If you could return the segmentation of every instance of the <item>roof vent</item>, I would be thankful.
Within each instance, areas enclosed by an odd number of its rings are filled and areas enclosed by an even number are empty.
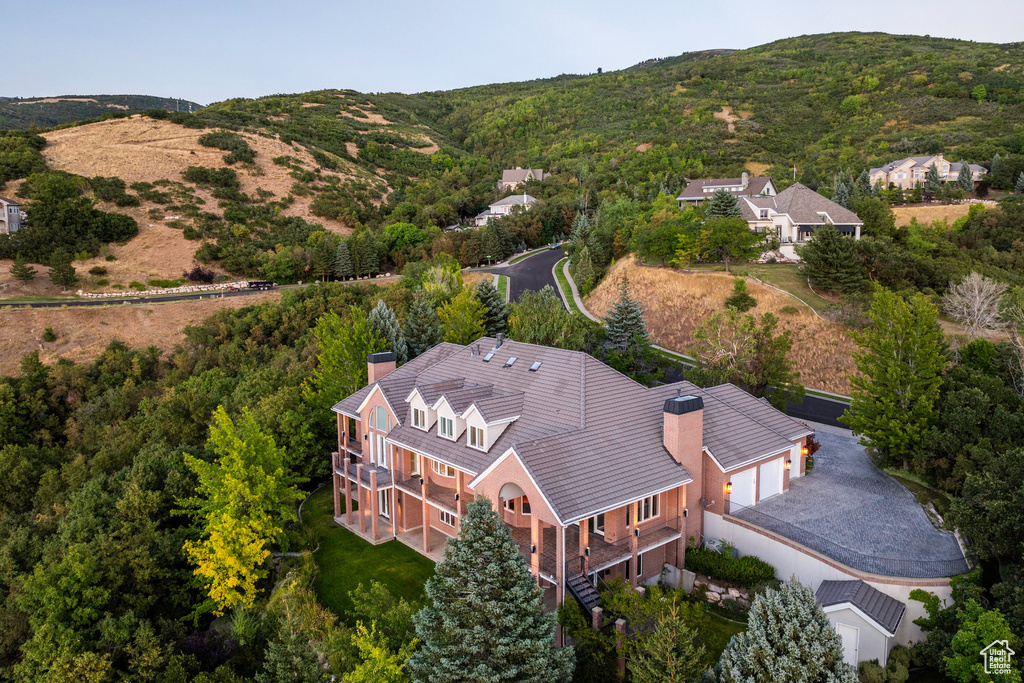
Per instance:
[[[542,365],[542,361],[535,361],[531,366],[529,369],[530,372],[536,372],[540,367]]]
[[[484,356],[483,361],[484,362],[489,362],[492,358],[494,356],[494,352],[490,352]]]
[[[507,368],[512,366],[516,361],[517,357],[513,356],[508,359],[503,367]]]

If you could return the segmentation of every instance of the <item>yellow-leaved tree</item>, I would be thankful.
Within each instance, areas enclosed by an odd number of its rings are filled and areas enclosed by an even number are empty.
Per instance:
[[[263,566],[271,552],[270,547],[284,536],[283,523],[297,518],[295,503],[304,496],[294,485],[298,482],[285,468],[282,449],[277,447],[272,437],[262,432],[252,415],[245,408],[236,425],[221,405],[215,412],[207,447],[218,457],[213,463],[186,455],[186,464],[199,478],[196,495],[183,503],[192,511],[202,537],[201,541],[187,541],[183,548],[196,566],[195,573],[208,585],[209,601],[205,606],[218,615],[235,606],[251,607],[257,593],[257,582],[267,574]]]

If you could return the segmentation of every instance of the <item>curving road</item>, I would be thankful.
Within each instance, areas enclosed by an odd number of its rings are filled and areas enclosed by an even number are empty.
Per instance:
[[[509,282],[510,290],[510,301],[517,301],[525,291],[539,291],[545,286],[550,286],[557,291],[558,287],[552,273],[552,267],[565,256],[562,248],[545,250],[514,264],[479,269],[484,272],[504,275],[510,278]]]

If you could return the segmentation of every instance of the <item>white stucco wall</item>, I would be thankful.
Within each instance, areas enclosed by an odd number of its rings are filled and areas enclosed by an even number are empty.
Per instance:
[[[910,579],[905,583],[887,583],[877,577],[850,569],[842,570],[812,554],[783,543],[768,535],[757,532],[727,520],[722,516],[704,510],[704,534],[707,539],[724,539],[734,544],[741,555],[754,555],[775,566],[777,578],[783,580],[795,577],[815,591],[823,580],[842,580],[861,579],[878,590],[904,603],[907,609],[893,643],[908,645],[924,638],[924,632],[913,622],[917,617],[927,616],[922,603],[910,600],[909,595],[917,586],[938,596],[943,601],[950,602],[951,591],[948,580],[937,580],[938,586],[921,586],[922,581]],[[900,581],[894,578],[885,581]]]
[[[834,628],[838,622],[859,629],[858,646],[858,662],[877,660],[882,666],[886,665],[889,648],[894,645],[878,628],[849,608],[845,608],[826,613]]]

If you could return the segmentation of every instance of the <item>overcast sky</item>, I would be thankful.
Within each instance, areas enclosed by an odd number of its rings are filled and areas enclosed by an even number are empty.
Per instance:
[[[745,48],[796,35],[853,30],[928,35],[994,42],[1024,41],[1024,0],[985,0],[983,13],[962,0],[930,0],[924,4],[870,0],[836,3],[825,0],[724,1],[534,1],[496,2],[492,0],[442,2],[277,0],[91,1],[24,0],[5,4],[0,69],[0,96],[32,97],[65,94],[146,94],[186,98],[204,104],[232,97],[253,97],[326,88],[350,88],[365,92],[434,90],[622,68],[646,59],[711,48]]]

